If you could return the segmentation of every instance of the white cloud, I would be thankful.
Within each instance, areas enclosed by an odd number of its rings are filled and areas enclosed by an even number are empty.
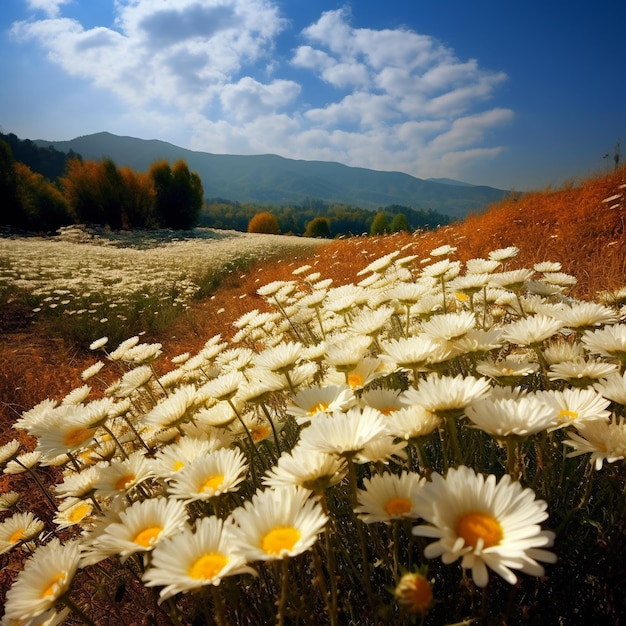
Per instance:
[[[114,26],[87,28],[75,20],[60,16],[62,0],[30,0],[29,5],[46,11],[50,19],[15,22],[11,31],[19,41],[40,43],[50,58],[68,73],[116,94],[147,128],[153,123],[155,139],[177,126],[176,138],[187,135],[186,145],[194,149],[225,153],[276,153],[295,158],[331,160],[364,167],[399,170],[419,176],[458,176],[469,162],[491,157],[502,148],[484,145],[490,132],[511,120],[511,110],[486,105],[507,75],[482,68],[476,59],[458,60],[453,50],[432,37],[406,29],[353,28],[348,10],[327,11],[300,33],[286,33],[296,38],[287,66],[284,53],[275,54],[279,36],[289,25],[275,0],[116,0]]]
[[[46,13],[47,17],[54,17],[59,14],[61,5],[69,3],[72,0],[27,0],[28,7],[34,10],[40,10]]]

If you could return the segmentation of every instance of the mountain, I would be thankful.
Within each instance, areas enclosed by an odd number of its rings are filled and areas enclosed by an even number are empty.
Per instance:
[[[116,136],[106,131],[65,141],[35,140],[36,144],[66,152],[72,150],[82,155],[85,160],[98,160],[109,157],[119,166],[128,166],[139,171],[147,171],[154,161],[164,159],[172,163],[179,159],[185,159],[190,169],[197,172],[201,178],[206,198],[221,198],[233,201],[283,205],[302,203],[305,199],[319,199],[331,202],[350,204],[369,209],[396,204],[424,210],[432,209],[456,219],[462,218],[470,211],[480,211],[504,197],[508,192],[486,186],[462,186],[424,180],[399,172],[386,172],[348,166],[333,162],[295,160],[273,155],[222,155],[188,150],[162,141]]]
[[[449,185],[467,187],[474,187],[475,185],[465,182],[457,180],[443,177],[445,178],[430,178],[426,179],[427,181],[436,182]]]

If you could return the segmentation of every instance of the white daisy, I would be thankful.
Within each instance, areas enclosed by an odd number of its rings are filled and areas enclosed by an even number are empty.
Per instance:
[[[521,319],[514,323],[507,326],[502,335],[502,339],[517,345],[532,346],[538,346],[545,340],[553,336],[562,328],[563,322],[543,314],[539,314]]]
[[[274,488],[292,485],[299,485],[311,491],[319,492],[341,481],[346,476],[346,460],[331,453],[321,452],[304,448],[300,445],[296,445],[290,452],[286,452],[281,455],[276,465],[270,469],[262,479],[264,485]]]
[[[363,482],[363,488],[357,491],[358,504],[354,510],[365,523],[384,522],[405,518],[412,519],[419,517],[415,508],[415,495],[426,481],[418,474],[404,471],[399,475],[386,472],[379,474],[375,474],[370,478],[365,478]]]
[[[506,473],[497,484],[495,475],[484,476],[465,466],[449,469],[445,478],[437,473],[416,494],[416,513],[428,523],[413,528],[412,534],[437,539],[424,550],[426,558],[441,557],[444,564],[449,564],[462,557],[461,567],[472,570],[472,577],[477,586],[484,587],[488,582],[488,567],[512,584],[518,581],[513,569],[535,576],[542,576],[545,570],[537,561],[553,563],[557,560],[554,554],[543,549],[553,544],[554,532],[541,530],[539,524],[548,517],[546,502],[536,499],[533,491],[515,482]]]
[[[603,378],[605,378],[619,371],[618,365],[613,363],[609,363],[593,360],[578,359],[571,361],[565,361],[550,365],[547,377],[551,380],[567,380],[571,385],[578,386],[587,386]]]
[[[467,407],[465,412],[467,416],[476,427],[498,438],[514,436],[519,437],[526,437],[547,430],[555,422],[554,410],[539,398],[531,395],[526,395],[516,399],[512,398],[493,398],[489,397],[477,400]]]
[[[341,455],[352,455],[360,451],[370,442],[384,434],[386,429],[385,417],[378,411],[370,407],[354,407],[342,413],[336,412],[331,415],[321,415],[314,420],[301,432],[300,443],[304,448]]]
[[[80,552],[80,542],[74,541],[63,545],[55,538],[45,545],[38,547],[33,556],[29,558],[12,587],[7,591],[4,609],[4,619],[28,620],[39,616],[53,608],[58,600],[68,589],[79,566]]]
[[[154,472],[152,466],[152,462],[144,456],[145,455],[139,451],[132,454],[126,459],[122,461],[116,461],[109,464],[99,466],[99,474],[94,486],[97,496],[108,497],[118,495],[124,495],[131,490],[144,481],[154,476]]]
[[[293,486],[287,486],[256,493],[251,500],[233,511],[232,518],[236,524],[232,528],[232,532],[238,545],[237,550],[249,561],[282,559],[297,555],[308,550],[313,546],[328,520],[320,504],[310,498],[311,492],[301,487]]]
[[[626,406],[626,371],[621,375],[617,372],[612,373],[602,380],[593,384],[594,389],[604,397],[612,401]]]
[[[247,573],[255,574],[254,570],[246,565],[245,558],[234,549],[235,540],[229,528],[221,519],[211,516],[197,520],[194,531],[187,525],[177,534],[159,543],[153,551],[150,567],[142,577],[148,587],[163,587],[159,593],[159,602],[179,593],[197,589],[205,585],[219,585],[223,577]]]
[[[582,337],[582,342],[589,353],[603,356],[611,358],[618,358],[626,362],[626,324],[614,324],[594,331],[586,330]]]
[[[566,388],[561,391],[555,390],[537,392],[535,396],[552,408],[554,415],[554,423],[551,430],[572,425],[578,427],[581,423],[597,420],[607,421],[610,417],[610,412],[606,410],[611,402],[591,388],[582,389],[572,388]]]
[[[187,503],[197,500],[207,500],[227,492],[236,491],[240,483],[245,479],[248,465],[245,457],[239,448],[221,448],[199,457],[178,472],[171,481],[167,492],[174,498],[182,500]]]
[[[610,463],[626,458],[626,421],[615,419],[610,421],[598,420],[582,423],[578,428],[579,433],[569,432],[569,439],[564,440],[563,444],[574,449],[566,455],[572,457],[587,453],[591,455],[589,461],[598,471],[602,468],[604,460]]]
[[[85,563],[92,563],[112,555],[120,555],[122,563],[133,553],[151,551],[158,542],[177,533],[183,526],[187,520],[187,513],[184,505],[181,501],[159,497],[142,501],[138,501],[119,513],[119,521],[107,524],[102,531],[95,536],[85,535]]]
[[[356,403],[356,398],[351,388],[347,385],[330,385],[319,387],[313,387],[301,390],[292,396],[286,408],[287,413],[295,417],[298,424],[308,423],[313,417],[324,414],[347,410]]]
[[[20,543],[31,540],[39,535],[44,528],[44,523],[33,515],[32,511],[24,513],[16,513],[0,523],[0,554],[7,552]]]

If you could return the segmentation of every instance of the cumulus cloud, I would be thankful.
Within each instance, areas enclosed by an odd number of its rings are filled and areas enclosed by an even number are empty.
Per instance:
[[[186,128],[189,148],[226,153],[275,153],[294,158],[333,160],[356,166],[400,170],[422,177],[460,174],[466,164],[495,156],[503,147],[484,145],[491,131],[509,122],[514,114],[509,109],[488,106],[498,86],[507,78],[504,73],[482,68],[477,59],[458,59],[454,51],[434,38],[405,28],[379,29],[353,27],[348,9],[327,11],[299,33],[289,32],[289,23],[274,0],[116,0],[114,26],[86,28],[79,21],[60,15],[63,0],[29,0],[29,6],[46,11],[48,18],[16,22],[11,30],[18,41],[39,43],[50,59],[71,75],[87,79],[99,87],[113,92],[146,123],[154,119],[154,136],[175,123]],[[296,38],[291,51],[276,53],[280,35]]]

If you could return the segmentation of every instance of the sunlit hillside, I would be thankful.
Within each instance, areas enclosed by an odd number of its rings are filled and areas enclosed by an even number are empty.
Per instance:
[[[623,611],[626,429],[626,168],[563,188],[513,197],[461,223],[433,232],[326,240],[197,229],[194,235],[160,231],[149,238],[75,226],[51,238],[0,239],[0,600],[5,622],[59,623],[71,612],[70,624],[149,623],[159,626],[290,624],[495,624],[617,623]]]

